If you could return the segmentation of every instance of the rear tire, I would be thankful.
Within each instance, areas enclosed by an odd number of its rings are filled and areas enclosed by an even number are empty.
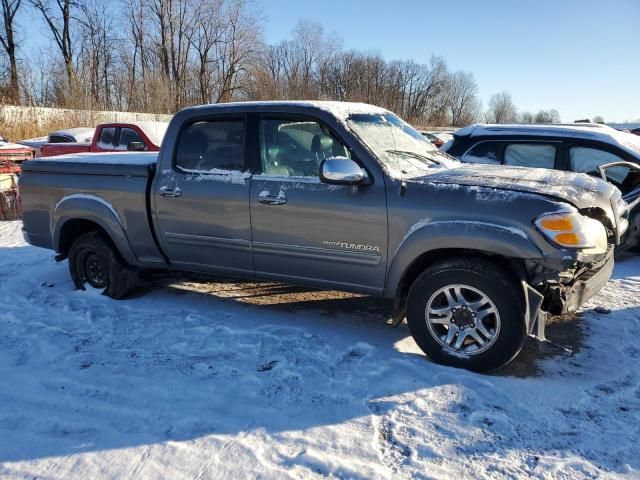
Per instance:
[[[414,282],[409,292],[407,302],[407,322],[413,338],[426,355],[436,363],[481,372],[497,369],[511,361],[522,349],[526,336],[523,294],[516,279],[501,267],[485,259],[477,257],[462,257],[436,263],[423,272]]]
[[[115,299],[123,299],[134,291],[138,283],[138,276],[136,271],[125,262],[109,238],[102,232],[94,231],[79,236],[72,244],[68,254],[70,274],[77,289],[85,290],[91,288],[99,291],[103,294]]]

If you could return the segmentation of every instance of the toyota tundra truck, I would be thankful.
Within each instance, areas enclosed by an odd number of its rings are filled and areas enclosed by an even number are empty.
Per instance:
[[[71,276],[77,289],[95,289],[118,300],[130,295],[142,273],[161,270],[187,271],[284,282],[384,297],[395,300],[394,324],[406,319],[416,344],[435,362],[484,372],[507,364],[519,353],[528,334],[543,339],[545,315],[570,313],[599,291],[610,277],[614,265],[613,250],[628,226],[628,207],[614,186],[584,174],[515,167],[463,164],[432,146],[428,140],[393,113],[371,105],[334,102],[251,102],[186,108],[173,117],[159,152],[72,155],[26,162],[20,179],[25,239],[32,245],[54,250],[58,261],[67,259]]]

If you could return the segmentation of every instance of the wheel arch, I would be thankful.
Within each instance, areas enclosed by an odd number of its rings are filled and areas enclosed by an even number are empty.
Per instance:
[[[462,256],[475,256],[485,258],[499,265],[512,274],[517,281],[525,280],[524,258],[541,258],[542,253],[526,233],[504,226],[476,223],[472,223],[473,228],[466,228],[470,222],[458,221],[425,225],[414,232],[400,244],[388,270],[385,297],[401,300],[405,297],[411,284],[421,272],[437,261]]]
[[[52,216],[52,238],[55,251],[66,258],[73,241],[81,235],[93,231],[101,231],[106,235],[125,261],[131,265],[136,265],[136,259],[118,215],[111,205],[99,197],[94,198],[86,195],[80,196],[71,195],[58,202]]]
[[[488,252],[469,248],[442,248],[423,253],[413,260],[406,268],[391,293],[397,302],[403,303],[412,285],[419,275],[432,265],[440,261],[456,258],[465,257],[475,257],[482,258],[498,265],[512,275],[514,281],[520,282],[524,279],[525,275],[524,261],[520,259],[507,257],[502,255],[489,253]]]

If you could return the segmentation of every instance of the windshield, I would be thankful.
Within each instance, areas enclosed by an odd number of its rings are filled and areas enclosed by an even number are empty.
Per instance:
[[[412,127],[395,115],[390,113],[383,114],[354,114],[349,117],[348,123],[351,128],[379,159],[390,173],[403,177],[420,176],[433,169],[452,168],[459,163],[456,159],[439,150],[426,138]]]

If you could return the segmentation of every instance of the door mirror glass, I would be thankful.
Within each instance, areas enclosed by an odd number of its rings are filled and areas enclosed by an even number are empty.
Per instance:
[[[127,144],[127,150],[130,151],[141,151],[145,150],[145,146],[143,142],[137,141],[132,141]]]
[[[331,184],[348,185],[353,185],[361,183],[366,177],[366,173],[357,163],[350,159],[345,157],[331,157],[324,160],[320,167],[320,178],[323,182]]]

